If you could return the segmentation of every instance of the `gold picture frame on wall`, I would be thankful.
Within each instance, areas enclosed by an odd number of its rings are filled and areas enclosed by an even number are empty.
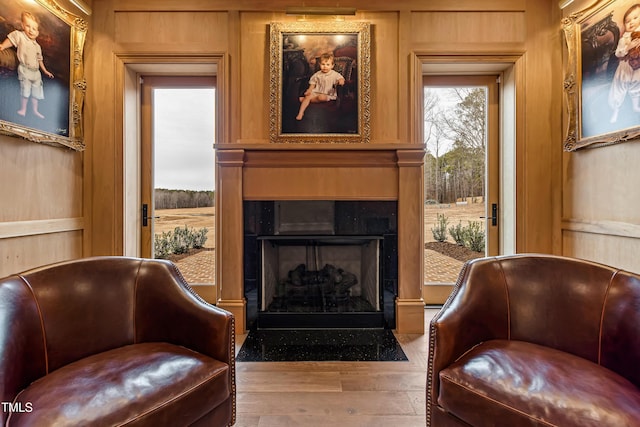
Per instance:
[[[284,23],[274,22],[270,24],[270,143],[368,143],[370,138],[370,23],[353,21],[327,22],[314,21]]]
[[[83,50],[88,25],[83,19],[69,13],[52,0],[6,0],[0,8],[0,41],[3,47],[0,52],[0,133],[23,138],[29,141],[68,148],[78,151],[84,150],[82,113],[86,84],[84,77]],[[36,46],[35,50],[29,51],[23,42]]]
[[[625,18],[633,10],[640,15],[640,8],[633,9],[638,0],[600,0],[594,2],[590,6],[563,19],[563,30],[567,46],[567,56],[565,73],[564,88],[567,104],[568,123],[564,147],[565,151],[574,151],[586,147],[595,148],[632,140],[640,136],[640,32],[636,34],[633,29],[625,30]]]

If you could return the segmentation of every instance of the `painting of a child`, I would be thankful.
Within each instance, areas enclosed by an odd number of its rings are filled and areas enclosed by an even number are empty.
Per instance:
[[[32,110],[33,114],[44,120],[44,116],[39,112],[38,108],[39,100],[44,99],[44,92],[41,71],[50,78],[54,78],[54,76],[46,67],[43,60],[42,50],[36,39],[39,34],[39,22],[37,18],[29,12],[25,11],[21,13],[21,20],[22,30],[15,30],[7,35],[7,37],[0,45],[0,51],[11,47],[15,47],[17,51],[18,67],[18,79],[20,83],[21,99],[20,109],[16,113],[22,116],[26,115],[28,99],[31,98]]]
[[[283,38],[283,55],[282,134],[354,134],[358,132],[357,87],[357,76],[354,70],[357,63],[357,36],[353,34],[285,34]]]
[[[45,132],[69,138],[70,96],[71,33],[70,25],[43,6],[36,2],[25,0],[10,0],[0,5],[0,104],[0,121],[13,125]]]

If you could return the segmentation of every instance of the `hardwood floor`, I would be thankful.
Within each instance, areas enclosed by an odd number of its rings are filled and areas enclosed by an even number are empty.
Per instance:
[[[237,362],[237,416],[236,427],[314,427],[325,426],[356,427],[422,427],[426,424],[425,411],[426,378],[428,347],[428,334],[422,335],[396,335],[409,361],[399,362]],[[430,320],[437,313],[438,309],[425,309],[426,332]],[[236,353],[240,348],[246,335],[237,336]]]

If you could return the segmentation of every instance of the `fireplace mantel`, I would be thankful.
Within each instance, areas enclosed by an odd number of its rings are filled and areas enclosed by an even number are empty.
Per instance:
[[[423,169],[424,147],[415,144],[220,144],[216,145],[216,260],[217,305],[234,313],[238,334],[246,330],[246,304],[243,291],[243,201],[259,200],[394,200],[398,202],[398,297],[396,301],[396,330],[401,333],[424,333],[424,304],[422,298],[424,237],[423,212]]]

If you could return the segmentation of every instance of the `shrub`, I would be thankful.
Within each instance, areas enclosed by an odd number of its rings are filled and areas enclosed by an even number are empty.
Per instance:
[[[485,248],[485,234],[480,222],[476,221],[469,221],[469,224],[466,228],[466,233],[465,246],[472,250],[476,252],[484,252]]]
[[[443,214],[437,214],[437,223],[435,227],[431,229],[434,239],[439,242],[444,242],[447,236],[446,236],[448,221],[447,217]]]
[[[177,227],[172,231],[165,232],[154,235],[154,253],[156,258],[167,258],[173,254],[183,254],[194,248],[198,249],[203,247],[207,239],[207,228],[196,230],[189,228],[185,225],[184,228]]]
[[[162,234],[156,234],[154,237],[154,254],[156,258],[160,258],[165,259],[173,253],[173,248],[171,238],[171,231],[167,232],[163,232]]]
[[[208,229],[205,227],[193,232],[194,240],[193,247],[197,249],[199,249],[203,247],[207,240],[207,235]]]
[[[467,231],[467,227],[463,227],[461,221],[457,225],[449,228],[449,234],[454,240],[458,246],[464,246],[466,238]]]

